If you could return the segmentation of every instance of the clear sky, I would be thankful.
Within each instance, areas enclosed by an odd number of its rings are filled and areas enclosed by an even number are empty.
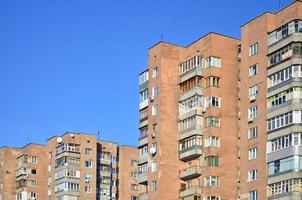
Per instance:
[[[218,32],[240,38],[240,25],[266,10],[275,11],[279,8],[279,0],[136,0],[123,0],[119,1],[109,0],[0,0],[0,133],[0,145],[17,146],[22,146],[28,142],[44,143],[48,138],[54,135],[60,135],[68,131],[85,132],[95,134],[99,131],[102,139],[116,141],[122,144],[136,145],[138,132],[138,74],[146,68],[147,60],[147,49],[160,40],[162,34],[165,41],[186,45],[199,38],[210,31]],[[292,0],[280,0],[281,6],[287,5]]]

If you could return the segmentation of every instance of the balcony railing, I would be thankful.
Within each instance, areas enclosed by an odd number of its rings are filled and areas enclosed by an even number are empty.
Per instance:
[[[148,196],[147,193],[141,193],[139,196],[139,200],[148,200]]]
[[[179,152],[179,156],[180,160],[185,161],[186,161],[197,158],[202,155],[202,146],[200,145],[196,145],[185,149],[180,150]]]
[[[181,189],[179,194],[180,198],[186,197],[189,196],[201,196],[201,192],[202,192],[201,186],[192,186],[187,188]]]
[[[187,71],[180,75],[180,82],[183,82],[195,76],[201,76],[203,75],[202,71],[202,67],[200,65],[198,66],[197,66]]]
[[[184,180],[193,179],[199,177],[201,174],[201,166],[194,166],[181,170],[180,169],[179,177],[180,175],[180,179]]]

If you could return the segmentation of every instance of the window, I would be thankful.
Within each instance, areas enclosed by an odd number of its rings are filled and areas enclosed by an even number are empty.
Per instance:
[[[29,180],[28,182],[28,186],[31,187],[37,187],[37,181],[33,180]]]
[[[37,170],[35,169],[30,169],[30,173],[33,174],[37,174]]]
[[[206,86],[209,87],[219,87],[219,85],[220,77],[211,76],[207,78],[206,79]]]
[[[205,65],[204,67],[206,68],[211,67],[215,67],[220,68],[221,66],[221,59],[218,57],[211,56],[205,59]]]
[[[254,127],[252,127],[248,129],[248,139],[252,139],[257,137],[258,135],[258,127],[256,126]]]
[[[210,117],[206,117],[206,127],[220,127],[220,118],[218,117],[212,116],[208,116]]]
[[[258,74],[258,64],[255,64],[249,67],[249,77],[252,77]]]
[[[52,168],[52,165],[50,164],[48,164],[48,172],[51,172]]]
[[[153,98],[157,96],[158,96],[158,86],[154,86],[153,88],[152,86],[152,96]]]
[[[157,181],[155,180],[151,182],[151,191],[156,191],[157,189]]]
[[[289,67],[288,67],[273,74],[269,76],[268,76],[267,80],[268,88],[275,86],[283,82],[295,77],[302,77],[302,69],[301,65],[293,65]]]
[[[180,149],[178,150],[182,151],[187,149],[191,147],[197,146],[201,146],[202,144],[202,136],[192,136],[188,138],[186,138],[184,139],[179,141],[179,147]]]
[[[157,170],[157,164],[154,160],[151,164],[151,172],[156,172]]]
[[[252,191],[250,191],[249,194],[249,200],[258,200],[258,195],[256,190]]]
[[[285,113],[269,119],[267,121],[268,131],[271,131],[276,129],[281,128],[293,123],[301,123],[302,121],[302,112],[300,111],[291,111],[286,113]]]
[[[79,191],[80,187],[81,186],[77,183],[69,182],[63,182],[55,186],[55,192],[64,191],[62,190],[69,191],[67,190],[74,191]]]
[[[249,150],[248,159],[250,160],[258,158],[257,157],[257,150],[258,152],[257,147],[254,148],[250,149]]]
[[[221,102],[220,97],[210,96],[209,96],[205,98],[205,106],[206,108],[214,106],[212,107],[221,107]]]
[[[140,174],[144,174],[147,173],[148,169],[148,163],[143,163],[145,164],[139,165],[139,172]]]
[[[270,33],[269,34],[269,45],[271,45],[294,33],[298,32],[302,32],[302,21],[300,20],[294,20],[282,26]]]
[[[145,108],[139,111],[139,119],[141,122],[147,119],[148,117],[148,107]]]
[[[268,56],[269,65],[273,65],[280,62],[281,61],[294,55],[301,55],[302,53],[302,43],[299,43],[295,42],[293,43],[292,43],[287,46],[283,47],[283,48],[278,50],[274,52]]]
[[[272,152],[287,148],[291,146],[295,146],[302,145],[302,133],[293,133],[291,134],[277,138],[274,139],[268,142],[268,151],[271,152]]]
[[[249,47],[249,56],[253,56],[253,55],[257,54],[258,50],[258,43],[256,43],[252,45]]]
[[[59,145],[56,148],[56,154],[59,154],[63,152],[75,152],[79,153],[80,151],[80,146],[79,144],[71,143],[63,143]]]
[[[218,182],[220,182],[219,177],[215,176],[207,176],[209,177],[205,177],[205,181],[204,182],[206,187],[219,187],[220,183]]]
[[[85,186],[84,191],[87,193],[92,193],[92,187],[90,186]]]
[[[295,191],[297,192],[301,191],[299,190],[301,183],[302,185],[302,179],[300,178],[293,178],[295,179],[290,179],[279,182],[278,182],[271,184],[268,185],[268,196],[273,196],[277,195],[282,194],[293,192]]]
[[[88,168],[92,168],[92,161],[90,160],[87,161],[86,159],[85,163],[85,167]]]
[[[248,109],[248,118],[251,119],[255,118],[257,115],[257,106],[254,106]]]
[[[138,172],[131,172],[131,178],[137,179],[138,177]]]
[[[37,163],[38,162],[38,158],[35,156],[29,156],[29,160],[28,158],[29,162],[30,163]]]
[[[29,195],[31,200],[36,199],[37,199],[37,193],[33,192],[29,192],[31,193]]]
[[[220,165],[220,157],[218,156],[209,156],[205,157],[206,166],[212,166],[219,167]]]
[[[179,113],[182,114],[183,114],[197,108],[202,108],[203,103],[202,102],[203,100],[201,96],[200,95],[197,95],[193,96],[180,102],[179,105]]]
[[[248,173],[248,180],[251,181],[255,181],[257,178],[257,169],[252,169],[254,170],[250,170]]]
[[[90,148],[85,148],[85,154],[87,155],[91,155],[92,153],[92,149]]]
[[[139,85],[141,85],[146,82],[148,81],[148,74],[149,76],[148,70],[143,72],[139,75]]]
[[[206,138],[205,139],[205,147],[220,147],[220,138],[215,136],[210,136]]]
[[[139,200],[139,197],[137,196],[131,196],[131,200]]]
[[[278,160],[268,163],[268,175],[273,175],[278,174],[283,172],[294,171],[298,171],[302,170],[302,156],[292,156],[290,157]]]
[[[155,105],[152,105],[152,116],[157,115],[158,111],[158,107],[157,104],[153,104]]]
[[[148,134],[148,126],[143,126],[145,127],[141,127],[139,130],[139,138],[143,138],[147,136]]]
[[[139,185],[137,184],[131,184],[131,189],[134,190],[138,190],[139,189]]]
[[[146,89],[142,91],[139,93],[140,98],[139,102],[141,103],[148,100],[148,89]]]
[[[154,78],[158,76],[159,70],[158,72],[158,67],[154,67],[152,71],[152,78]]]
[[[221,200],[221,198],[217,196],[207,196],[202,199],[204,200]]]
[[[180,65],[180,75],[181,75],[198,67],[200,67],[201,63],[201,56],[196,55],[196,56],[193,57],[187,60]]]
[[[188,91],[192,89],[194,89],[198,87],[202,87],[202,77],[200,76],[195,76],[189,79],[184,82],[180,83],[180,91],[183,93]]]
[[[256,84],[257,85],[253,85],[253,86],[249,88],[249,98],[256,97],[258,93],[258,85]]]
[[[192,128],[195,128],[197,123],[198,120],[199,122],[199,119],[202,123],[202,118],[198,117],[196,115],[182,120],[179,122],[179,130],[180,132],[184,131],[189,130]]]

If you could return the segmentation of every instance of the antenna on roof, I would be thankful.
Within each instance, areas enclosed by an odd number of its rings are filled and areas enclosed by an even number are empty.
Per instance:
[[[160,36],[161,37],[161,41],[165,40],[164,39],[164,37],[162,33]]]
[[[100,140],[100,132],[98,130],[97,135],[97,140]]]

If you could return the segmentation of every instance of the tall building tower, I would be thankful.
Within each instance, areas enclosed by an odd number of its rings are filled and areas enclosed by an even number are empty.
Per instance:
[[[68,132],[61,136],[55,136],[49,139],[46,145],[32,144],[28,144],[22,148],[0,147],[0,200],[69,200],[86,200],[97,199],[120,200],[125,199],[138,200],[139,196],[138,173],[138,151],[136,147],[126,146],[120,146],[113,142],[97,140],[95,135],[80,133],[72,133]]]
[[[240,192],[242,200],[275,199],[301,199],[301,194],[302,188],[301,184],[302,178],[301,171],[302,167],[301,158],[301,115],[302,109],[301,94],[302,34],[302,1],[295,1],[295,2],[275,13],[267,12],[253,19],[241,27],[241,48],[242,52],[240,68],[240,75],[241,79],[240,84],[240,106],[241,118],[240,122],[241,134],[241,154],[240,173],[241,177]]]
[[[239,40],[215,33],[211,33],[185,47],[164,42],[160,42],[149,49],[148,56],[148,69],[140,74],[140,136],[139,140],[140,158],[139,164],[140,172],[140,183],[145,186],[145,192],[141,195],[143,199],[174,199],[234,199],[238,197],[237,185],[239,161],[237,153],[238,149],[238,77],[238,50]]]

